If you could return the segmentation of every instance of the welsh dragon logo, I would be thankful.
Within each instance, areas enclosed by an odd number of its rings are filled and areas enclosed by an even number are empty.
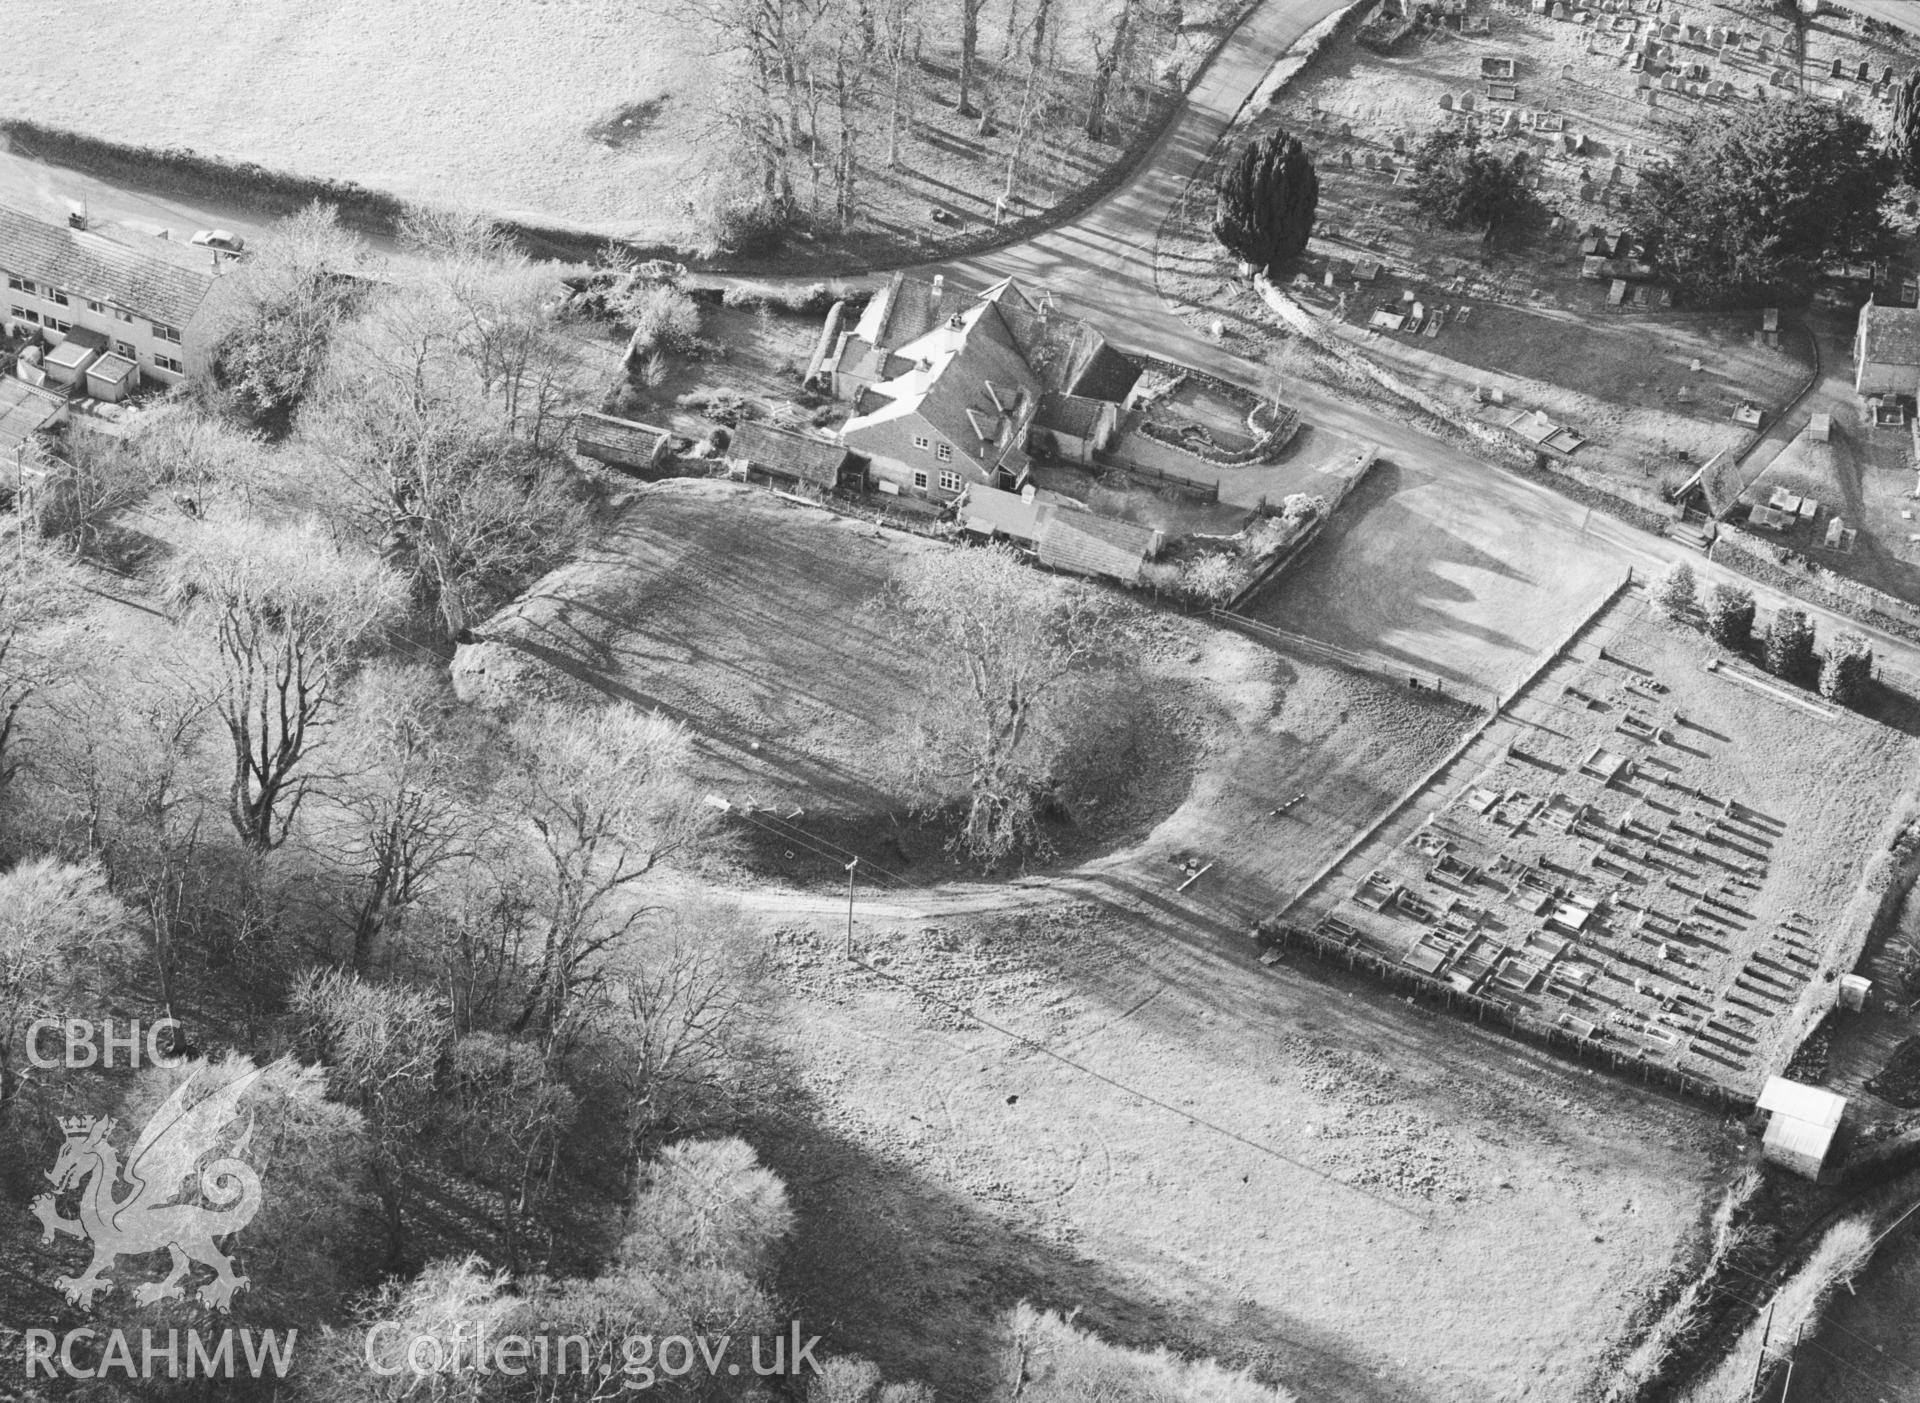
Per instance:
[[[237,1120],[247,1076],[204,1092],[198,1069],[170,1095],[145,1124],[124,1167],[110,1139],[117,1122],[105,1117],[66,1118],[61,1123],[65,1138],[48,1178],[54,1189],[37,1197],[30,1207],[43,1226],[43,1243],[52,1243],[56,1234],[82,1238],[93,1245],[93,1258],[82,1276],[61,1276],[55,1283],[70,1301],[84,1309],[115,1284],[105,1273],[118,1258],[168,1250],[172,1271],[163,1281],[142,1283],[133,1292],[138,1305],[183,1298],[194,1262],[211,1268],[216,1276],[196,1293],[204,1304],[223,1313],[248,1279],[234,1274],[231,1259],[215,1243],[246,1226],[257,1215],[262,1199],[259,1176],[242,1158],[254,1131],[251,1118],[230,1148],[222,1150],[225,1133]],[[58,1211],[58,1195],[80,1184],[78,1217],[64,1217]],[[189,1177],[197,1179],[197,1194],[215,1207],[178,1200]]]

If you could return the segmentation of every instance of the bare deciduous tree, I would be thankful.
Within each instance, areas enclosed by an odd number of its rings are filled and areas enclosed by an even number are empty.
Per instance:
[[[288,1001],[305,1048],[327,1065],[333,1096],[361,1112],[368,1128],[374,1186],[384,1209],[389,1266],[400,1267],[406,1244],[404,1210],[406,1170],[421,1150],[420,1130],[427,1117],[441,1061],[452,1039],[452,1029],[443,1005],[430,994],[402,987],[368,984],[346,973],[311,971],[296,984]]]
[[[311,528],[262,528],[252,523],[211,523],[173,567],[168,592],[183,618],[212,632],[215,652],[208,687],[209,703],[228,731],[234,757],[227,812],[237,834],[248,847],[261,853],[281,845],[309,786],[303,765],[319,742],[359,647],[400,614],[404,591],[399,579],[372,558],[342,549]]]
[[[550,1041],[559,1034],[579,992],[596,977],[595,962],[602,952],[626,935],[645,912],[637,903],[618,899],[672,856],[688,848],[713,828],[714,810],[701,803],[688,778],[689,741],[683,728],[662,716],[621,705],[593,711],[544,708],[530,712],[515,725],[512,738],[520,760],[519,807],[544,857],[538,954],[532,960],[532,978],[513,1031],[535,1030]]]
[[[50,1015],[75,1016],[83,1012],[74,1003],[100,994],[110,962],[123,951],[130,931],[126,909],[108,890],[104,875],[94,864],[74,865],[40,858],[0,875],[0,1128],[5,1126],[21,1086],[21,1070],[14,1058],[24,1047],[29,1027],[36,1019]]]
[[[1066,739],[1065,718],[1075,683],[1089,670],[1112,659],[1123,630],[1116,613],[1089,587],[1058,582],[1029,569],[1010,548],[926,551],[901,569],[876,606],[923,649],[929,667],[923,705],[911,739],[909,763],[922,810],[935,813],[961,793],[967,810],[955,845],[990,868],[1021,853],[1044,847],[1039,820],[1056,780],[1052,769]]]

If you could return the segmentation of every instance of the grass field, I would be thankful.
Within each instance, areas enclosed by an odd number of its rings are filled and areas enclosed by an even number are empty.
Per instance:
[[[1568,543],[1562,526],[1536,530],[1510,512],[1492,513],[1450,491],[1415,463],[1381,463],[1341,506],[1328,528],[1293,567],[1244,605],[1242,611],[1266,624],[1357,652],[1372,652],[1421,676],[1497,689],[1517,680],[1621,576],[1622,568],[1599,550]]]
[[[1251,1366],[1316,1403],[1572,1403],[1643,1298],[1692,1237],[1726,1160],[1727,1133],[1716,1119],[1586,1074],[1334,975],[1270,969],[1171,916],[1086,904],[894,926],[860,918],[858,942],[886,975],[844,974],[833,923],[782,932],[795,997],[781,1037],[806,1092],[804,1109],[768,1127],[762,1144],[791,1187],[804,1223],[782,1278],[804,1319],[825,1325],[830,1345],[874,1356],[892,1377],[923,1377],[946,1399],[979,1400],[1000,1386],[984,1376],[998,1314],[1022,1299],[1068,1311],[1108,1338]],[[1100,1082],[955,1013],[956,1002],[1112,1080]]]
[[[670,0],[635,6],[611,0],[328,0],[296,6],[193,0],[159,9],[88,0],[54,0],[8,26],[9,81],[0,93],[0,113],[131,144],[178,148],[306,175],[350,180],[400,196],[648,242],[678,242],[690,229],[688,198],[718,142],[715,91],[732,80],[709,39],[678,21]],[[955,81],[947,17],[928,14],[914,120],[894,168],[874,135],[863,152],[863,218],[848,241],[869,251],[977,229],[991,218],[1015,136],[1008,123],[987,134],[954,111]],[[1172,88],[1118,103],[1105,141],[1081,131],[1092,39],[1109,25],[1105,0],[1063,0],[1054,13],[1061,55],[1051,74],[1060,101],[1044,115],[1015,186],[1014,215],[1042,210],[1098,175],[1165,112]],[[1143,54],[1167,78],[1190,72],[1240,12],[1229,5],[1191,5],[1178,33],[1142,38]],[[982,13],[978,95],[1004,112],[1025,74],[1006,32],[1012,11],[996,3]],[[877,130],[882,81],[863,84],[867,132]],[[803,205],[811,201],[802,160],[796,180]],[[929,224],[935,205],[947,220]]]
[[[455,660],[454,679],[464,698],[483,704],[542,697],[588,702],[619,699],[684,720],[696,737],[700,781],[721,797],[804,813],[885,865],[941,870],[943,835],[904,822],[896,751],[921,692],[915,642],[889,631],[883,614],[869,609],[897,564],[921,552],[957,549],[780,500],[756,489],[705,479],[674,479],[637,490],[598,544],[485,624]],[[1195,622],[1146,615],[1140,619],[1139,684],[1125,699],[1112,699],[1105,722],[1069,760],[1079,827],[1060,836],[1069,854],[1139,836],[1180,804],[1237,675],[1266,666],[1264,651]],[[774,866],[787,877],[838,876],[839,866],[803,845],[774,845]]]

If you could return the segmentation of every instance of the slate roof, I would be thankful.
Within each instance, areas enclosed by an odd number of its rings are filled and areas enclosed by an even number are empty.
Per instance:
[[[78,230],[48,223],[0,205],[0,270],[94,300],[107,302],[147,319],[181,328],[191,321],[213,284],[212,253],[162,239]]]
[[[1050,392],[1042,396],[1032,427],[1083,439],[1093,434],[1110,402],[1092,398]]]
[[[583,456],[618,466],[641,468],[652,466],[659,442],[670,437],[666,430],[634,421],[597,413],[582,412],[574,420],[574,450]]]
[[[65,409],[65,402],[57,396],[35,388],[11,376],[0,378],[0,451],[9,455],[22,443],[57,420]]]
[[[758,423],[746,422],[736,428],[728,456],[747,461],[754,466],[777,475],[791,477],[825,488],[835,487],[851,454],[845,446],[805,436]]]
[[[1153,545],[1153,533],[1145,528],[1084,512],[1057,511],[1046,522],[1039,541],[1039,560],[1044,564],[1079,574],[1105,576],[1130,584],[1135,583]]]
[[[1870,303],[1862,309],[1861,322],[1864,338],[1866,360],[1890,365],[1920,365],[1920,309],[1894,307]]]
[[[897,348],[898,362],[909,367],[902,373],[867,390],[856,407],[860,413],[842,428],[843,439],[857,445],[863,431],[889,421],[917,415],[972,458],[986,466],[1024,467],[1024,427],[1037,406],[1037,384],[996,306],[978,301],[925,334]]]

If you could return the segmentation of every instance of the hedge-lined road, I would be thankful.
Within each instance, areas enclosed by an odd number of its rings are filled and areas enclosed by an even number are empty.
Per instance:
[[[1406,422],[1300,382],[1289,391],[1308,424],[1378,445],[1399,474],[1389,510],[1373,507],[1363,529],[1396,531],[1395,556],[1409,566],[1388,581],[1356,559],[1351,587],[1380,621],[1382,650],[1404,656],[1411,670],[1454,671],[1462,649],[1506,628],[1481,600],[1482,588],[1515,574],[1514,561],[1524,556],[1547,561],[1597,550],[1643,571],[1685,555],[1706,578],[1741,578],[1707,565],[1683,546],[1643,532],[1522,478],[1493,469],[1485,461]],[[1347,0],[1268,0],[1242,22],[1200,77],[1175,119],[1128,180],[1074,219],[1010,248],[926,267],[975,286],[1012,274],[1055,293],[1065,310],[1096,322],[1122,346],[1194,365],[1222,378],[1257,388],[1266,378],[1263,368],[1202,336],[1170,311],[1154,283],[1153,246],[1160,223],[1238,111],[1297,39],[1344,6]],[[182,239],[198,228],[220,227],[254,240],[271,227],[275,216],[239,206],[167,198],[0,151],[0,201],[57,221],[82,202],[94,217]],[[1920,677],[1920,649],[1874,634],[1879,656]],[[1804,606],[1824,633],[1856,624],[1826,611]],[[1549,568],[1531,582],[1551,595],[1557,586]],[[1762,605],[1777,608],[1782,597],[1756,586]],[[1438,627],[1410,623],[1444,616]],[[1299,620],[1294,627],[1312,633],[1312,620]]]
[[[1597,550],[1644,576],[1672,559],[1688,559],[1704,583],[1725,579],[1751,588],[1764,610],[1789,604],[1805,609],[1824,637],[1844,628],[1867,632],[1880,659],[1920,678],[1920,649],[1833,612],[1794,600],[1704,560],[1688,547],[1629,525],[1488,462],[1407,422],[1297,380],[1287,390],[1305,423],[1379,445],[1382,457],[1399,468],[1398,511],[1371,509],[1399,533],[1398,556],[1431,568],[1401,570],[1405,593],[1393,597],[1394,583],[1357,564],[1352,588],[1372,595],[1384,629],[1392,632],[1395,619],[1432,618],[1437,610],[1453,620],[1421,638],[1382,638],[1383,650],[1446,673],[1466,642],[1513,624],[1476,608],[1480,588],[1492,587],[1516,559],[1566,559]],[[984,285],[1009,275],[1054,294],[1064,311],[1094,321],[1121,346],[1193,366],[1224,379],[1258,389],[1269,378],[1265,368],[1214,342],[1173,313],[1156,284],[1153,249],[1161,222],[1232,121],[1289,47],[1343,5],[1345,0],[1268,0],[1242,23],[1187,98],[1182,110],[1130,179],[1075,219],[1012,247],[926,266],[963,284]],[[1550,569],[1532,583],[1550,596],[1558,584]],[[1304,618],[1289,626],[1311,635],[1314,621]],[[1920,0],[1896,0],[1918,13]]]

